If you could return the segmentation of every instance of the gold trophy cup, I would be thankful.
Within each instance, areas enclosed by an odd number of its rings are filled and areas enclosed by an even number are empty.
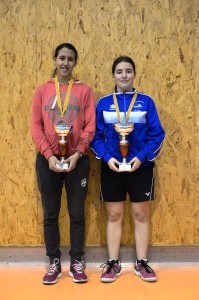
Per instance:
[[[126,162],[126,158],[129,150],[129,142],[127,138],[128,134],[133,131],[134,127],[134,124],[132,123],[120,124],[122,123],[116,123],[115,125],[114,123],[114,128],[119,134],[120,141],[119,142],[120,151],[122,155],[123,159],[121,164],[119,166],[119,170],[122,171],[130,171],[131,169],[131,165]]]
[[[55,165],[61,170],[67,170],[69,166],[69,164],[68,163],[64,163],[64,161],[66,157],[68,150],[68,144],[66,138],[67,135],[71,132],[72,128],[72,126],[67,125],[64,121],[60,121],[57,125],[54,125],[55,132],[60,136],[59,145],[58,143],[60,155],[61,156],[60,159],[61,165],[57,164]]]

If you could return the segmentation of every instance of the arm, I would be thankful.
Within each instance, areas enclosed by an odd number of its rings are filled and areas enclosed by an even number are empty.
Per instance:
[[[83,130],[80,135],[78,141],[78,143],[76,147],[76,150],[78,150],[83,153],[88,149],[91,142],[92,141],[95,134],[96,121],[95,110],[95,104],[93,92],[91,88],[89,88],[87,93],[86,94],[84,104],[84,127],[82,128]]]
[[[69,163],[69,168],[65,172],[69,172],[75,168],[78,160],[80,158],[81,154],[85,153],[89,147],[90,143],[91,142],[93,138],[95,133],[95,129],[96,125],[95,124],[96,120],[95,113],[95,105],[93,92],[91,88],[89,88],[86,94],[84,101],[84,112],[83,110],[84,116],[84,125],[81,132],[80,136],[79,136],[77,145],[75,150],[79,150],[76,152],[66,159],[67,160],[64,161]]]
[[[91,144],[91,148],[95,154],[97,159],[102,159],[102,158],[105,153],[105,125],[103,115],[103,110],[99,101],[97,104],[96,109],[96,131],[95,136]]]
[[[114,158],[106,151],[105,142],[105,125],[103,115],[103,109],[101,105],[100,101],[99,101],[96,107],[96,133],[94,138],[91,144],[91,148],[95,154],[97,159],[101,159],[108,164],[109,168],[117,172],[119,171],[116,165],[119,165],[119,162]]]
[[[32,112],[31,129],[31,133],[37,149],[47,159],[51,156],[53,156],[53,153],[50,145],[44,133],[44,123],[42,113],[42,93],[41,86],[39,86],[36,90],[33,98],[32,107]]]
[[[132,169],[134,170],[138,168],[141,164],[142,163],[146,162],[147,160],[152,161],[156,158],[160,151],[162,146],[165,135],[165,133],[160,122],[158,115],[157,110],[154,103],[152,99],[150,99],[148,103],[147,116],[147,123],[146,144],[145,148],[141,151],[140,151],[136,157],[132,159],[130,163],[134,163],[135,165]]]

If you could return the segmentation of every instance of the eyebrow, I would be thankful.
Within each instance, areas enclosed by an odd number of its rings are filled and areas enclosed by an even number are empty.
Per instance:
[[[124,71],[122,70],[129,71],[133,71],[133,68],[128,68],[126,69],[117,69],[116,72],[119,71]]]
[[[63,55],[61,55],[57,56],[61,59],[66,59],[64,58],[75,60],[75,58],[71,56]]]

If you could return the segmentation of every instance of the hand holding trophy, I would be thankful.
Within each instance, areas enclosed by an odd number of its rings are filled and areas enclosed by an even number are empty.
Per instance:
[[[72,126],[68,126],[65,122],[61,120],[57,125],[54,125],[55,132],[60,136],[59,145],[58,143],[60,155],[61,157],[60,159],[61,165],[57,164],[55,165],[61,170],[67,170],[69,166],[69,164],[64,162],[68,151],[68,144],[66,138],[67,135],[71,132],[72,128]]]
[[[133,131],[134,127],[134,124],[132,123],[120,124],[122,123],[115,123],[117,124],[113,124],[113,125],[115,129],[119,134],[120,141],[119,142],[120,151],[122,155],[123,159],[121,164],[119,166],[119,170],[122,171],[130,171],[131,169],[131,165],[127,163],[126,159],[129,149],[129,142],[127,138],[128,134]]]

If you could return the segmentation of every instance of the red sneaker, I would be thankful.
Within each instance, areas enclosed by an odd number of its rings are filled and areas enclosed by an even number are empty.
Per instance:
[[[157,281],[157,277],[154,271],[147,263],[149,261],[141,259],[138,263],[137,260],[135,266],[134,270],[135,274],[141,277],[142,279],[143,280],[147,282],[153,282]]]
[[[111,262],[112,261],[106,261],[108,262],[99,266],[103,268],[102,274],[100,280],[102,282],[106,283],[110,283],[116,280],[116,276],[117,278],[121,273],[121,265],[120,261],[116,262],[115,261]],[[104,270],[105,268],[105,272]]]
[[[61,267],[59,263],[59,259],[57,258],[54,259],[52,264],[50,264],[48,271],[43,278],[43,284],[53,284],[57,283],[58,279],[62,276]]]
[[[81,262],[77,260],[75,260],[70,266],[69,276],[73,278],[73,282],[78,283],[82,283],[87,282],[88,279],[87,278],[86,274],[84,272],[84,263],[82,260]]]

